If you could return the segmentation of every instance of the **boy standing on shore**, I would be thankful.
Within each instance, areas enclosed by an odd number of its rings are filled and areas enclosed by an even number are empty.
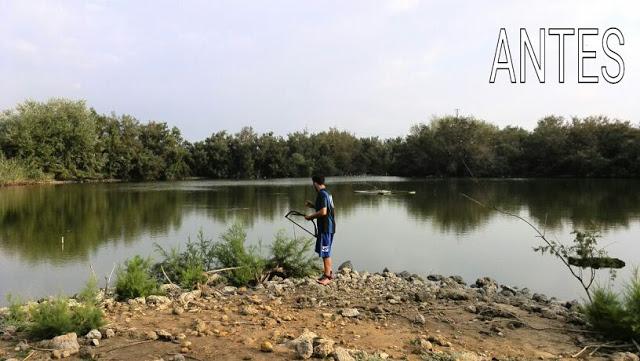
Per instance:
[[[307,220],[317,219],[317,227],[318,229],[315,250],[323,260],[324,271],[322,276],[318,280],[318,284],[327,285],[333,279],[332,270],[331,251],[333,239],[335,231],[335,219],[333,198],[326,188],[324,176],[318,175],[312,177],[313,186],[317,193],[315,203],[306,200],[306,205],[311,208],[315,209],[315,213],[305,216]]]

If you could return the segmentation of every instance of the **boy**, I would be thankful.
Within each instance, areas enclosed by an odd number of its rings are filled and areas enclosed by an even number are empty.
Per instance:
[[[335,228],[334,205],[332,196],[326,189],[324,176],[318,175],[312,177],[313,186],[317,193],[315,204],[309,201],[305,201],[307,206],[315,209],[315,213],[305,216],[307,220],[317,219],[317,224],[318,232],[316,242],[315,250],[323,260],[324,271],[322,276],[318,279],[318,283],[325,285],[329,284],[332,279],[332,271],[331,250]]]

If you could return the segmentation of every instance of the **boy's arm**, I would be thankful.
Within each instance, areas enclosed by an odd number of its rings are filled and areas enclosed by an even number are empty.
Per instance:
[[[305,216],[306,221],[307,220],[311,220],[316,218],[323,217],[327,215],[327,208],[325,207],[323,208],[322,208],[318,211],[309,215]]]

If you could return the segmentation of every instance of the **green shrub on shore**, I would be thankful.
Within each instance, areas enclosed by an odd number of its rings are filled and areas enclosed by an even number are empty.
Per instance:
[[[19,298],[9,297],[9,315],[3,319],[3,326],[13,326],[20,331],[26,331],[31,338],[40,339],[49,338],[70,332],[75,332],[80,335],[86,334],[89,330],[101,327],[105,324],[103,313],[97,301],[97,285],[95,277],[92,277],[80,293],[75,302],[65,297],[56,297],[37,304],[24,304]]]
[[[284,231],[281,231],[276,234],[275,239],[271,247],[272,258],[268,262],[268,268],[281,270],[285,277],[290,277],[299,278],[311,275],[320,271],[316,258],[309,254],[314,246],[314,239],[296,238],[288,238]]]
[[[151,266],[151,261],[149,258],[145,259],[137,255],[125,262],[124,267],[120,267],[117,272],[116,288],[116,292],[118,299],[123,300],[139,297],[145,297],[152,294],[158,293],[158,280],[152,275]]]
[[[254,246],[245,247],[247,235],[241,224],[237,223],[231,226],[221,237],[221,242],[215,243],[212,249],[212,256],[216,259],[218,267],[227,268],[238,267],[225,274],[231,284],[241,286],[253,283],[257,283],[262,279],[266,264],[266,260],[260,256],[258,247]]]
[[[640,274],[636,268],[630,281],[625,285],[623,294],[621,295],[612,291],[611,289],[603,287],[597,287],[594,291],[591,301],[582,306],[581,310],[591,328],[613,338],[624,340],[640,338]]]
[[[205,271],[209,270],[214,262],[211,252],[213,244],[211,240],[205,240],[202,230],[199,230],[197,238],[197,242],[192,242],[190,238],[187,242],[185,251],[181,251],[179,247],[173,247],[167,250],[156,244],[156,251],[163,257],[163,261],[154,265],[153,268],[154,274],[160,279],[167,277],[173,282],[177,282],[181,287],[189,289],[194,288],[197,284],[206,282],[207,279]]]

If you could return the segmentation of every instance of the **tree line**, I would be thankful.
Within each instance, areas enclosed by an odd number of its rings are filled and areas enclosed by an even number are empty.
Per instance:
[[[234,134],[224,131],[217,132],[202,140],[193,142],[186,141],[177,127],[170,128],[165,122],[141,122],[130,115],[100,114],[84,102],[64,99],[52,99],[46,102],[26,101],[0,114],[0,179],[48,177],[58,180],[92,180],[115,179],[136,181],[175,180],[193,176],[217,179],[254,179],[308,176],[314,172],[329,175],[391,175],[420,177],[640,177],[640,127],[629,122],[600,116],[567,119],[557,116],[548,116],[540,120],[532,131],[513,126],[501,128],[477,118],[447,116],[434,118],[429,122],[413,126],[406,136],[387,139],[376,137],[357,137],[349,132],[333,129],[317,133],[298,131],[283,137],[270,132],[258,134],[249,126]]]

